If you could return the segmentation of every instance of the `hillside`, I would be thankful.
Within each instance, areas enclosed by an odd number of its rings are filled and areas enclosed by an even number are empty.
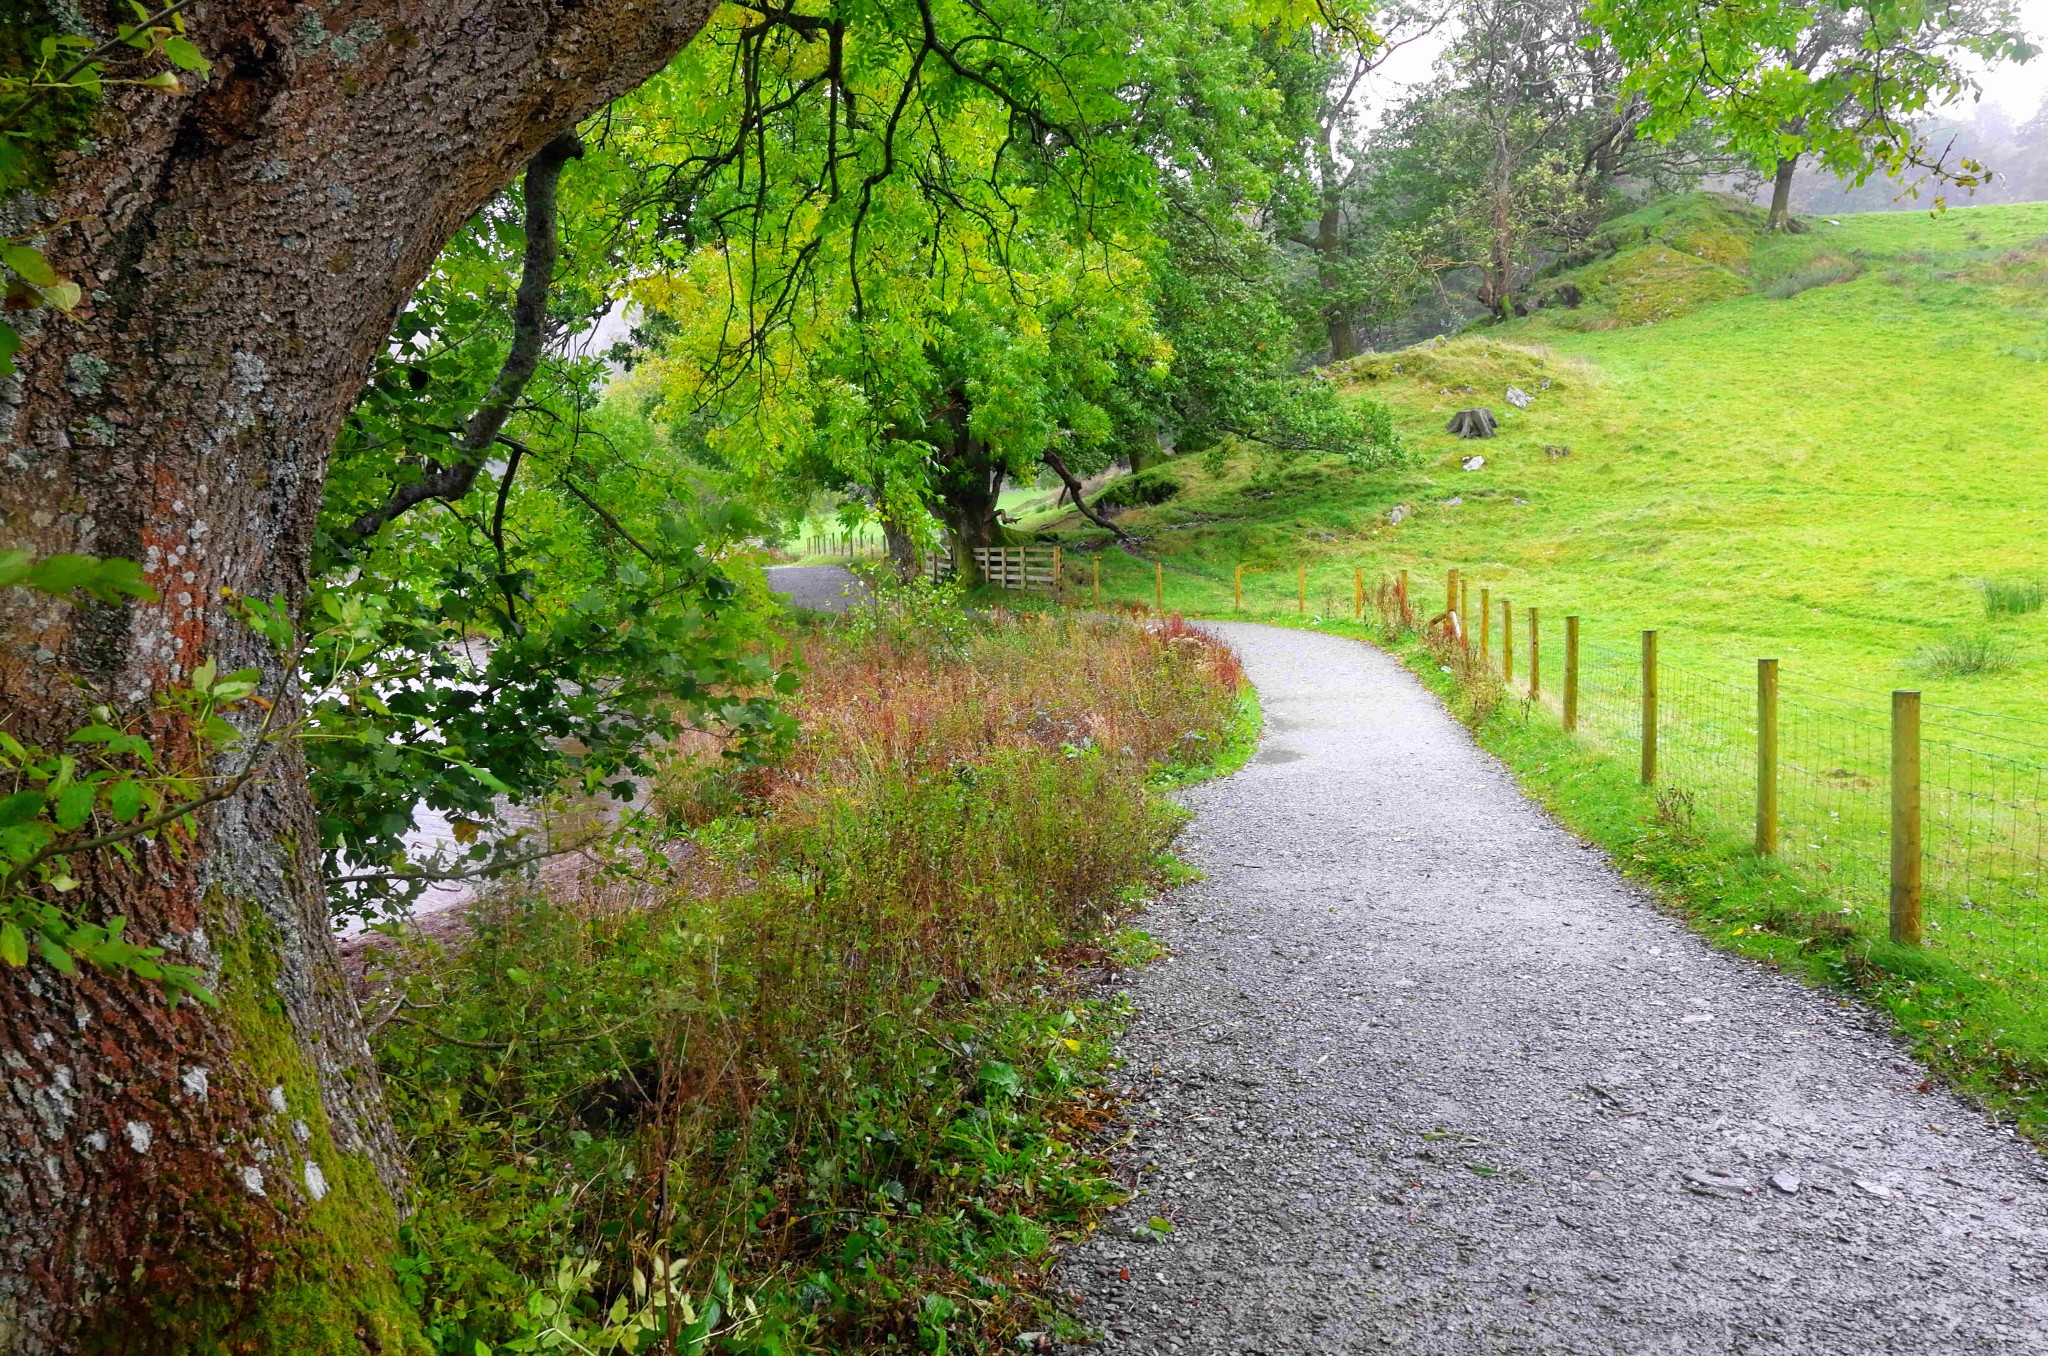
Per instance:
[[[1182,486],[1165,504],[1129,510],[1120,522],[1167,562],[1182,605],[1228,606],[1231,569],[1266,570],[1246,585],[1254,603],[1293,606],[1297,557],[1311,567],[1311,607],[1349,610],[1353,566],[1435,578],[1455,564],[1500,594],[1582,614],[1588,637],[1626,644],[1640,627],[1660,626],[1669,660],[1736,676],[1753,656],[1780,655],[1789,687],[1819,679],[1876,694],[1895,686],[1924,686],[1930,705],[2048,718],[2048,612],[1989,615],[1983,582],[2048,583],[2048,203],[1844,217],[1793,237],[1761,237],[1754,211],[1713,195],[1690,195],[1612,222],[1591,251],[1531,289],[1545,303],[1520,320],[1332,369],[1348,389],[1389,402],[1414,456],[1405,469],[1364,474],[1327,461],[1256,470],[1253,459],[1181,458],[1158,472]],[[1502,418],[1500,437],[1464,442],[1442,432],[1450,412],[1484,404]],[[1956,675],[1935,654],[1955,641],[1985,642],[2003,671]],[[1151,568],[1110,555],[1107,579],[1133,597],[1150,597]],[[1073,516],[1045,523],[1072,537],[1096,536]],[[1511,383],[1534,397],[1525,413],[1502,399]],[[1484,468],[1459,469],[1476,452]]]

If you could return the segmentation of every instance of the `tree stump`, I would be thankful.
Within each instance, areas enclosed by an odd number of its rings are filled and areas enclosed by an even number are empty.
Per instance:
[[[1494,436],[1497,427],[1496,418],[1489,408],[1470,408],[1456,412],[1446,427],[1448,432],[1464,438],[1489,438]]]

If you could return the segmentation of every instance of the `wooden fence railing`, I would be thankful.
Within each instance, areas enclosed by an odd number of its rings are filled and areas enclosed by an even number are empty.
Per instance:
[[[1061,547],[978,547],[973,549],[974,560],[987,585],[1007,589],[1054,588],[1059,581],[1063,563]]]

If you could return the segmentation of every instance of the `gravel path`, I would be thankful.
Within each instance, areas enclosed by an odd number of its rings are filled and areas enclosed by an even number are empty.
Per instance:
[[[853,601],[867,597],[867,587],[847,568],[834,565],[815,566],[769,566],[765,571],[771,591],[789,600],[792,606],[815,611],[845,612]]]
[[[1145,924],[1173,954],[1130,978],[1137,1014],[1125,1040],[1142,1192],[1064,1262],[1062,1276],[1112,1350],[1201,1352],[1594,1353],[1951,1353],[2048,1351],[2048,1162],[2027,1145],[1939,1090],[1865,1012],[1697,942],[1540,810],[1396,662],[1360,644],[1299,631],[1219,624],[1246,660],[1269,720],[1264,748],[1244,772],[1187,794],[1198,814],[1182,850],[1209,878],[1153,908]],[[1154,1216],[1174,1224],[1163,1242],[1134,1236]]]

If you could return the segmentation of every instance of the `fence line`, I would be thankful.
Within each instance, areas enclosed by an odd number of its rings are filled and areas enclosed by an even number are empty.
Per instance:
[[[1540,627],[1525,596],[1504,600],[1498,620],[1487,614],[1488,594],[1465,573],[1445,573],[1446,612],[1433,620],[1454,643],[1488,659],[1488,677],[1616,758],[1637,765],[1639,779],[1657,787],[1670,815],[1749,840],[1758,853],[1785,866],[1814,896],[1907,944],[1938,947],[1971,966],[2043,973],[2048,922],[2048,725],[2018,717],[1923,705],[1919,693],[1903,689],[1886,699],[1797,671],[1775,657],[1759,657],[1747,671],[1716,671],[1661,656],[1657,632],[1604,636],[1547,606]],[[1532,691],[1531,661],[1563,642],[1562,681]],[[1508,604],[1530,620],[1520,636]]]

